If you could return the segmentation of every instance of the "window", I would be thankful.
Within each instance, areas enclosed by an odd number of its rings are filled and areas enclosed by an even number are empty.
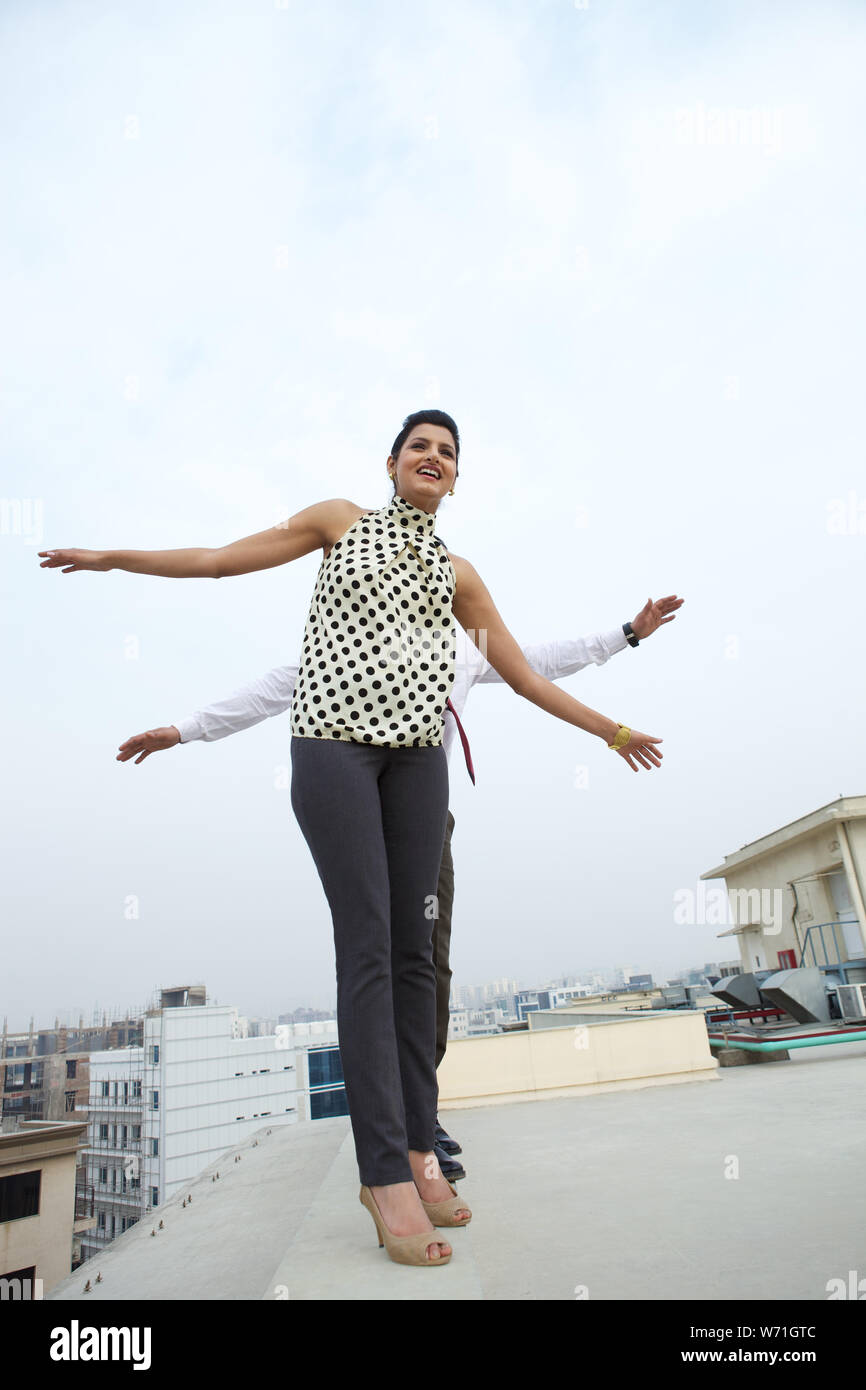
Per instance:
[[[318,1086],[331,1086],[343,1083],[344,1078],[339,1048],[311,1049],[308,1054],[309,1064],[309,1083],[311,1089]]]
[[[111,1186],[113,1191],[117,1191],[117,1169],[112,1167],[111,1174]]]
[[[311,1120],[322,1118],[330,1118],[349,1114],[346,1092],[344,1088],[310,1092],[310,1114]]]
[[[67,1060],[66,1065],[66,1079],[76,1079],[76,1070],[77,1064],[75,1060]]]
[[[133,1080],[132,1087],[132,1094],[134,1099],[140,1099],[142,1095],[142,1084],[140,1079]]]
[[[67,1112],[74,1111],[76,1107],[75,1105],[76,1094],[73,1090],[69,1092],[65,1092],[65,1109]]]
[[[141,1139],[141,1125],[132,1125],[132,1137],[134,1141]]]
[[[41,1185],[41,1169],[0,1178],[0,1223],[29,1217],[38,1214]]]
[[[98,1229],[104,1233],[106,1220],[106,1213],[101,1209],[98,1214]]]
[[[107,1081],[103,1081],[101,1084],[101,1096],[105,1098],[109,1097],[110,1093],[110,1083]]]
[[[155,1111],[159,1109],[159,1090],[151,1090],[151,1109]]]
[[[0,1276],[0,1303],[8,1300],[21,1301],[33,1301],[33,1288],[36,1278],[36,1267],[32,1266],[8,1272]]]
[[[154,1066],[159,1063],[159,1045],[154,1043],[151,1047],[151,1062]]]
[[[107,1123],[99,1123],[99,1137],[100,1141],[108,1141],[109,1133],[109,1127]]]
[[[158,1138],[151,1138],[151,1156],[159,1156],[159,1142]]]
[[[158,1187],[154,1186],[151,1189],[151,1204],[155,1209],[159,1204],[159,1191]]]
[[[107,1166],[101,1166],[99,1169],[99,1183],[107,1186],[108,1180],[108,1170]]]
[[[339,1048],[309,1049],[308,1059],[310,1098],[310,1119],[337,1117],[348,1114],[348,1105],[343,1080],[343,1071]]]

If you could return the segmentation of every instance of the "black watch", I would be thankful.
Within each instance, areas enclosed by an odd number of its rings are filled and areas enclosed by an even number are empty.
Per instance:
[[[622,625],[624,634],[630,646],[635,647],[639,646],[639,640],[634,631],[630,622],[626,622]]]

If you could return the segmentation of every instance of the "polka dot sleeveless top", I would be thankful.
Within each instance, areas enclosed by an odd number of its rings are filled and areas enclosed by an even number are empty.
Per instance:
[[[301,659],[291,707],[292,736],[336,739],[390,746],[433,746],[442,744],[443,716],[455,673],[455,621],[451,612],[457,577],[442,542],[434,535],[435,515],[420,510],[398,495],[385,508],[362,515],[334,544],[320,566],[305,629]]]

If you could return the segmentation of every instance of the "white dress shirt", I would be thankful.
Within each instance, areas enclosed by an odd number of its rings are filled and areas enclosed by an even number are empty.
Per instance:
[[[196,740],[214,741],[252,726],[289,708],[299,667],[294,664],[276,668],[218,701],[176,723],[182,744]],[[576,672],[591,664],[600,665],[629,644],[621,627],[588,637],[521,647],[527,662],[537,672],[549,680],[556,680]],[[459,717],[472,687],[479,683],[505,682],[462,628],[458,624],[456,638],[456,677],[449,697]],[[455,721],[447,709],[443,722],[443,742],[449,758],[456,732]]]

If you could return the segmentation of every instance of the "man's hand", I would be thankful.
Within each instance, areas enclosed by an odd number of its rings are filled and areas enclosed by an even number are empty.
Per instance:
[[[671,595],[654,602],[649,597],[647,603],[638,615],[632,620],[631,625],[636,636],[640,639],[644,639],[656,631],[658,627],[673,620],[676,610],[682,606],[684,599],[679,598],[675,595]]]
[[[132,737],[119,746],[118,761],[126,761],[138,754],[135,760],[136,764],[142,762],[150,753],[170,748],[180,743],[180,731],[174,726],[165,726]]]

